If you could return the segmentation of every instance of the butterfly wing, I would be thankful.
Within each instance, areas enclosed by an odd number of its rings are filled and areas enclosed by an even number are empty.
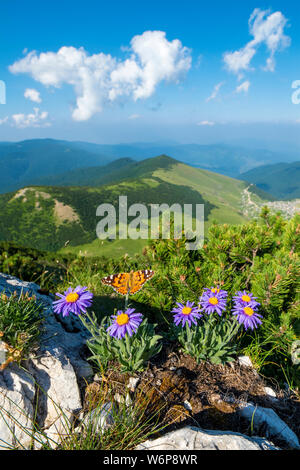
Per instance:
[[[137,293],[150,278],[154,275],[154,271],[147,269],[145,270],[140,270],[135,272],[127,273],[122,273],[114,274],[107,276],[102,279],[103,284],[111,286],[114,290],[122,295],[133,294]]]
[[[113,287],[114,290],[122,295],[127,295],[130,289],[129,286],[129,277],[130,277],[129,273],[117,273],[119,274],[114,274],[107,276],[102,279],[102,283],[109,286]]]
[[[132,273],[132,276],[130,282],[130,294],[132,295],[138,292],[149,279],[154,275],[154,271],[147,269],[145,270],[140,270]]]

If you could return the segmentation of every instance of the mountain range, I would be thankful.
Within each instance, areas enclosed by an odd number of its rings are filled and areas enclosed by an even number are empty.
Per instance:
[[[88,255],[103,254],[115,256],[125,252],[133,253],[142,249],[146,240],[102,241],[96,237],[96,227],[99,220],[96,216],[96,208],[103,203],[109,203],[117,207],[120,195],[127,195],[129,206],[134,203],[144,203],[147,207],[151,204],[204,204],[205,212],[205,225],[206,231],[213,220],[223,223],[241,223],[247,220],[242,208],[242,194],[249,185],[245,182],[226,176],[193,167],[166,156],[165,155],[136,162],[125,158],[101,168],[94,167],[71,172],[64,177],[69,177],[70,186],[49,185],[27,186],[16,191],[0,195],[0,241],[12,241],[20,245],[54,251],[84,252]],[[268,195],[252,187],[252,197],[259,202],[269,199]]]
[[[271,194],[278,199],[293,199],[300,198],[300,161],[296,162],[290,163],[281,163],[270,165],[264,165],[253,169],[240,175],[240,179],[253,183],[258,187]]]
[[[46,139],[36,139],[19,142],[0,142],[0,162],[1,166],[0,181],[0,193],[17,190],[25,186],[36,184],[55,184],[55,178],[59,179],[63,175],[67,175],[79,169],[104,166],[118,159],[120,164],[131,163],[126,161],[120,162],[120,159],[127,159],[139,161],[163,154],[168,155],[180,161],[193,166],[222,174],[228,176],[239,178],[241,174],[261,165],[295,161],[300,158],[291,153],[276,152],[260,149],[246,148],[221,144],[209,145],[162,143],[157,144],[149,143],[141,143],[110,145],[97,144],[82,142],[71,142],[62,140]]]

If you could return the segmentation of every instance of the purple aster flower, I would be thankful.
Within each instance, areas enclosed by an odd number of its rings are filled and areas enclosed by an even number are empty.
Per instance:
[[[213,295],[218,294],[219,298],[227,298],[228,294],[227,291],[223,290],[218,286],[217,287],[205,288],[203,294],[211,294]]]
[[[226,308],[227,296],[227,292],[218,288],[212,288],[210,289],[204,289],[203,295],[199,300],[199,305],[203,307],[199,311],[203,311],[208,314],[214,313],[216,312],[221,317],[222,313]]]
[[[112,325],[108,327],[107,332],[113,337],[120,339],[125,337],[127,332],[131,337],[137,330],[142,321],[143,317],[141,313],[134,313],[135,309],[133,308],[129,308],[124,312],[120,310],[114,315],[110,316],[113,320]]]
[[[65,317],[72,313],[79,316],[82,312],[86,313],[86,308],[91,306],[92,302],[93,294],[87,290],[87,287],[77,286],[75,289],[69,288],[64,293],[64,295],[56,292],[56,296],[60,297],[60,299],[53,302],[53,309],[56,314],[61,314]]]
[[[249,328],[253,329],[258,327],[258,325],[262,323],[260,319],[260,318],[264,318],[259,314],[255,311],[255,307],[250,306],[249,304],[245,306],[240,304],[236,304],[232,311],[233,315],[237,315],[237,319],[239,323],[244,325],[245,331]]]
[[[197,324],[196,318],[198,319],[202,317],[203,316],[199,314],[197,307],[193,307],[194,303],[194,302],[187,301],[185,306],[181,303],[177,302],[177,307],[172,310],[172,313],[175,313],[174,318],[174,323],[178,326],[181,322],[183,327],[187,321],[188,324],[190,328],[192,323]]]
[[[235,305],[249,306],[252,308],[258,307],[261,304],[255,300],[258,297],[254,297],[252,293],[249,293],[244,290],[245,291],[238,291],[233,298]]]

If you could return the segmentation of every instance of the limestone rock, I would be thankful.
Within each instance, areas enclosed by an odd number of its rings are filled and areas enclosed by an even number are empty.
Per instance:
[[[79,318],[68,317],[63,319],[61,316],[53,313],[52,304],[54,299],[50,296],[42,295],[38,292],[40,287],[35,283],[22,281],[12,276],[0,273],[0,292],[4,291],[7,294],[12,293],[15,291],[19,294],[28,292],[31,296],[35,295],[38,302],[42,303],[44,307],[44,313],[45,320],[43,325],[44,329],[41,339],[40,351],[42,352],[54,350],[57,346],[61,347],[73,366],[78,377],[88,379],[93,375],[92,367],[86,360],[82,358],[82,350],[85,344],[89,334],[82,324]]]
[[[0,372],[0,449],[11,448],[17,446],[20,448],[27,448],[30,444],[31,440],[29,434],[33,428],[32,420],[34,415],[34,409],[35,385],[33,377],[28,373],[21,369],[15,364],[11,364],[6,369]]]
[[[266,437],[275,438],[286,443],[287,446],[291,448],[299,449],[300,447],[298,439],[296,435],[289,427],[284,421],[282,421],[273,409],[256,406],[251,403],[246,403],[248,404],[240,406],[239,411],[240,415],[252,422],[254,429],[258,429],[264,425],[266,429]]]
[[[238,359],[239,365],[241,366],[250,367],[248,368],[253,368],[253,365],[251,360],[249,356],[239,356]]]
[[[47,428],[57,421],[66,411],[75,414],[81,409],[81,400],[75,372],[69,360],[62,349],[58,347],[53,350],[45,352],[42,356],[39,356],[28,361],[28,369],[36,381],[38,394],[37,398],[37,402],[39,421],[39,425]]]
[[[52,307],[53,298],[40,294],[38,284],[25,282],[11,276],[0,273],[0,293],[4,291],[8,295],[16,291],[17,295],[28,292],[30,296],[34,295],[44,308],[43,314],[45,319],[43,323],[44,330],[40,339],[40,346],[33,356],[25,362],[24,367],[27,373],[15,363],[10,363],[5,370],[0,372],[0,448],[16,445],[17,438],[22,446],[30,445],[30,437],[22,430],[22,426],[32,429],[32,418],[36,416],[38,424],[47,430],[50,435],[57,433],[63,424],[65,414],[72,420],[74,416],[81,407],[80,393],[77,381],[83,378],[88,379],[94,374],[90,365],[82,356],[81,352],[89,335],[79,320],[66,326],[53,312]],[[15,418],[15,422],[4,418],[6,412]],[[37,414],[34,412],[37,405]],[[15,423],[19,422],[19,426]]]
[[[191,426],[187,426],[183,428],[169,433],[159,438],[153,440],[149,440],[137,446],[135,450],[221,450],[275,450],[276,448],[273,444],[266,440],[260,438],[256,439],[237,433],[226,431],[217,431],[205,430]]]
[[[48,450],[51,449],[56,449],[63,439],[68,437],[72,431],[72,424],[74,417],[71,412],[65,411],[59,417],[48,429],[41,432],[36,432],[34,436],[34,449],[37,450],[41,449],[42,447]]]
[[[91,432],[96,433],[101,433],[110,426],[114,424],[113,412],[113,406],[110,402],[106,402],[102,407],[94,409],[88,412],[85,416],[79,427],[81,429],[87,429]]]

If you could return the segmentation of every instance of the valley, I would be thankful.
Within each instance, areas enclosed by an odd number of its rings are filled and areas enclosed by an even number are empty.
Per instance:
[[[72,185],[72,177],[78,182],[77,170],[69,174],[68,186],[28,186],[17,191],[0,195],[0,241],[11,241],[23,246],[64,253],[80,254],[84,256],[101,256],[118,257],[126,253],[131,255],[141,252],[148,240],[99,240],[96,235],[97,218],[96,210],[99,205],[105,203],[117,205],[119,196],[127,195],[129,205],[136,203],[149,204],[204,204],[205,220],[205,234],[213,222],[232,224],[242,224],[252,217],[251,207],[253,198],[261,207],[266,201],[266,195],[258,196],[252,187],[246,209],[242,197],[248,185],[244,182],[230,177],[193,167],[163,155],[138,162],[122,161],[124,165],[121,169],[116,163],[101,167],[82,171],[84,186]],[[87,185],[90,179],[91,185]]]

